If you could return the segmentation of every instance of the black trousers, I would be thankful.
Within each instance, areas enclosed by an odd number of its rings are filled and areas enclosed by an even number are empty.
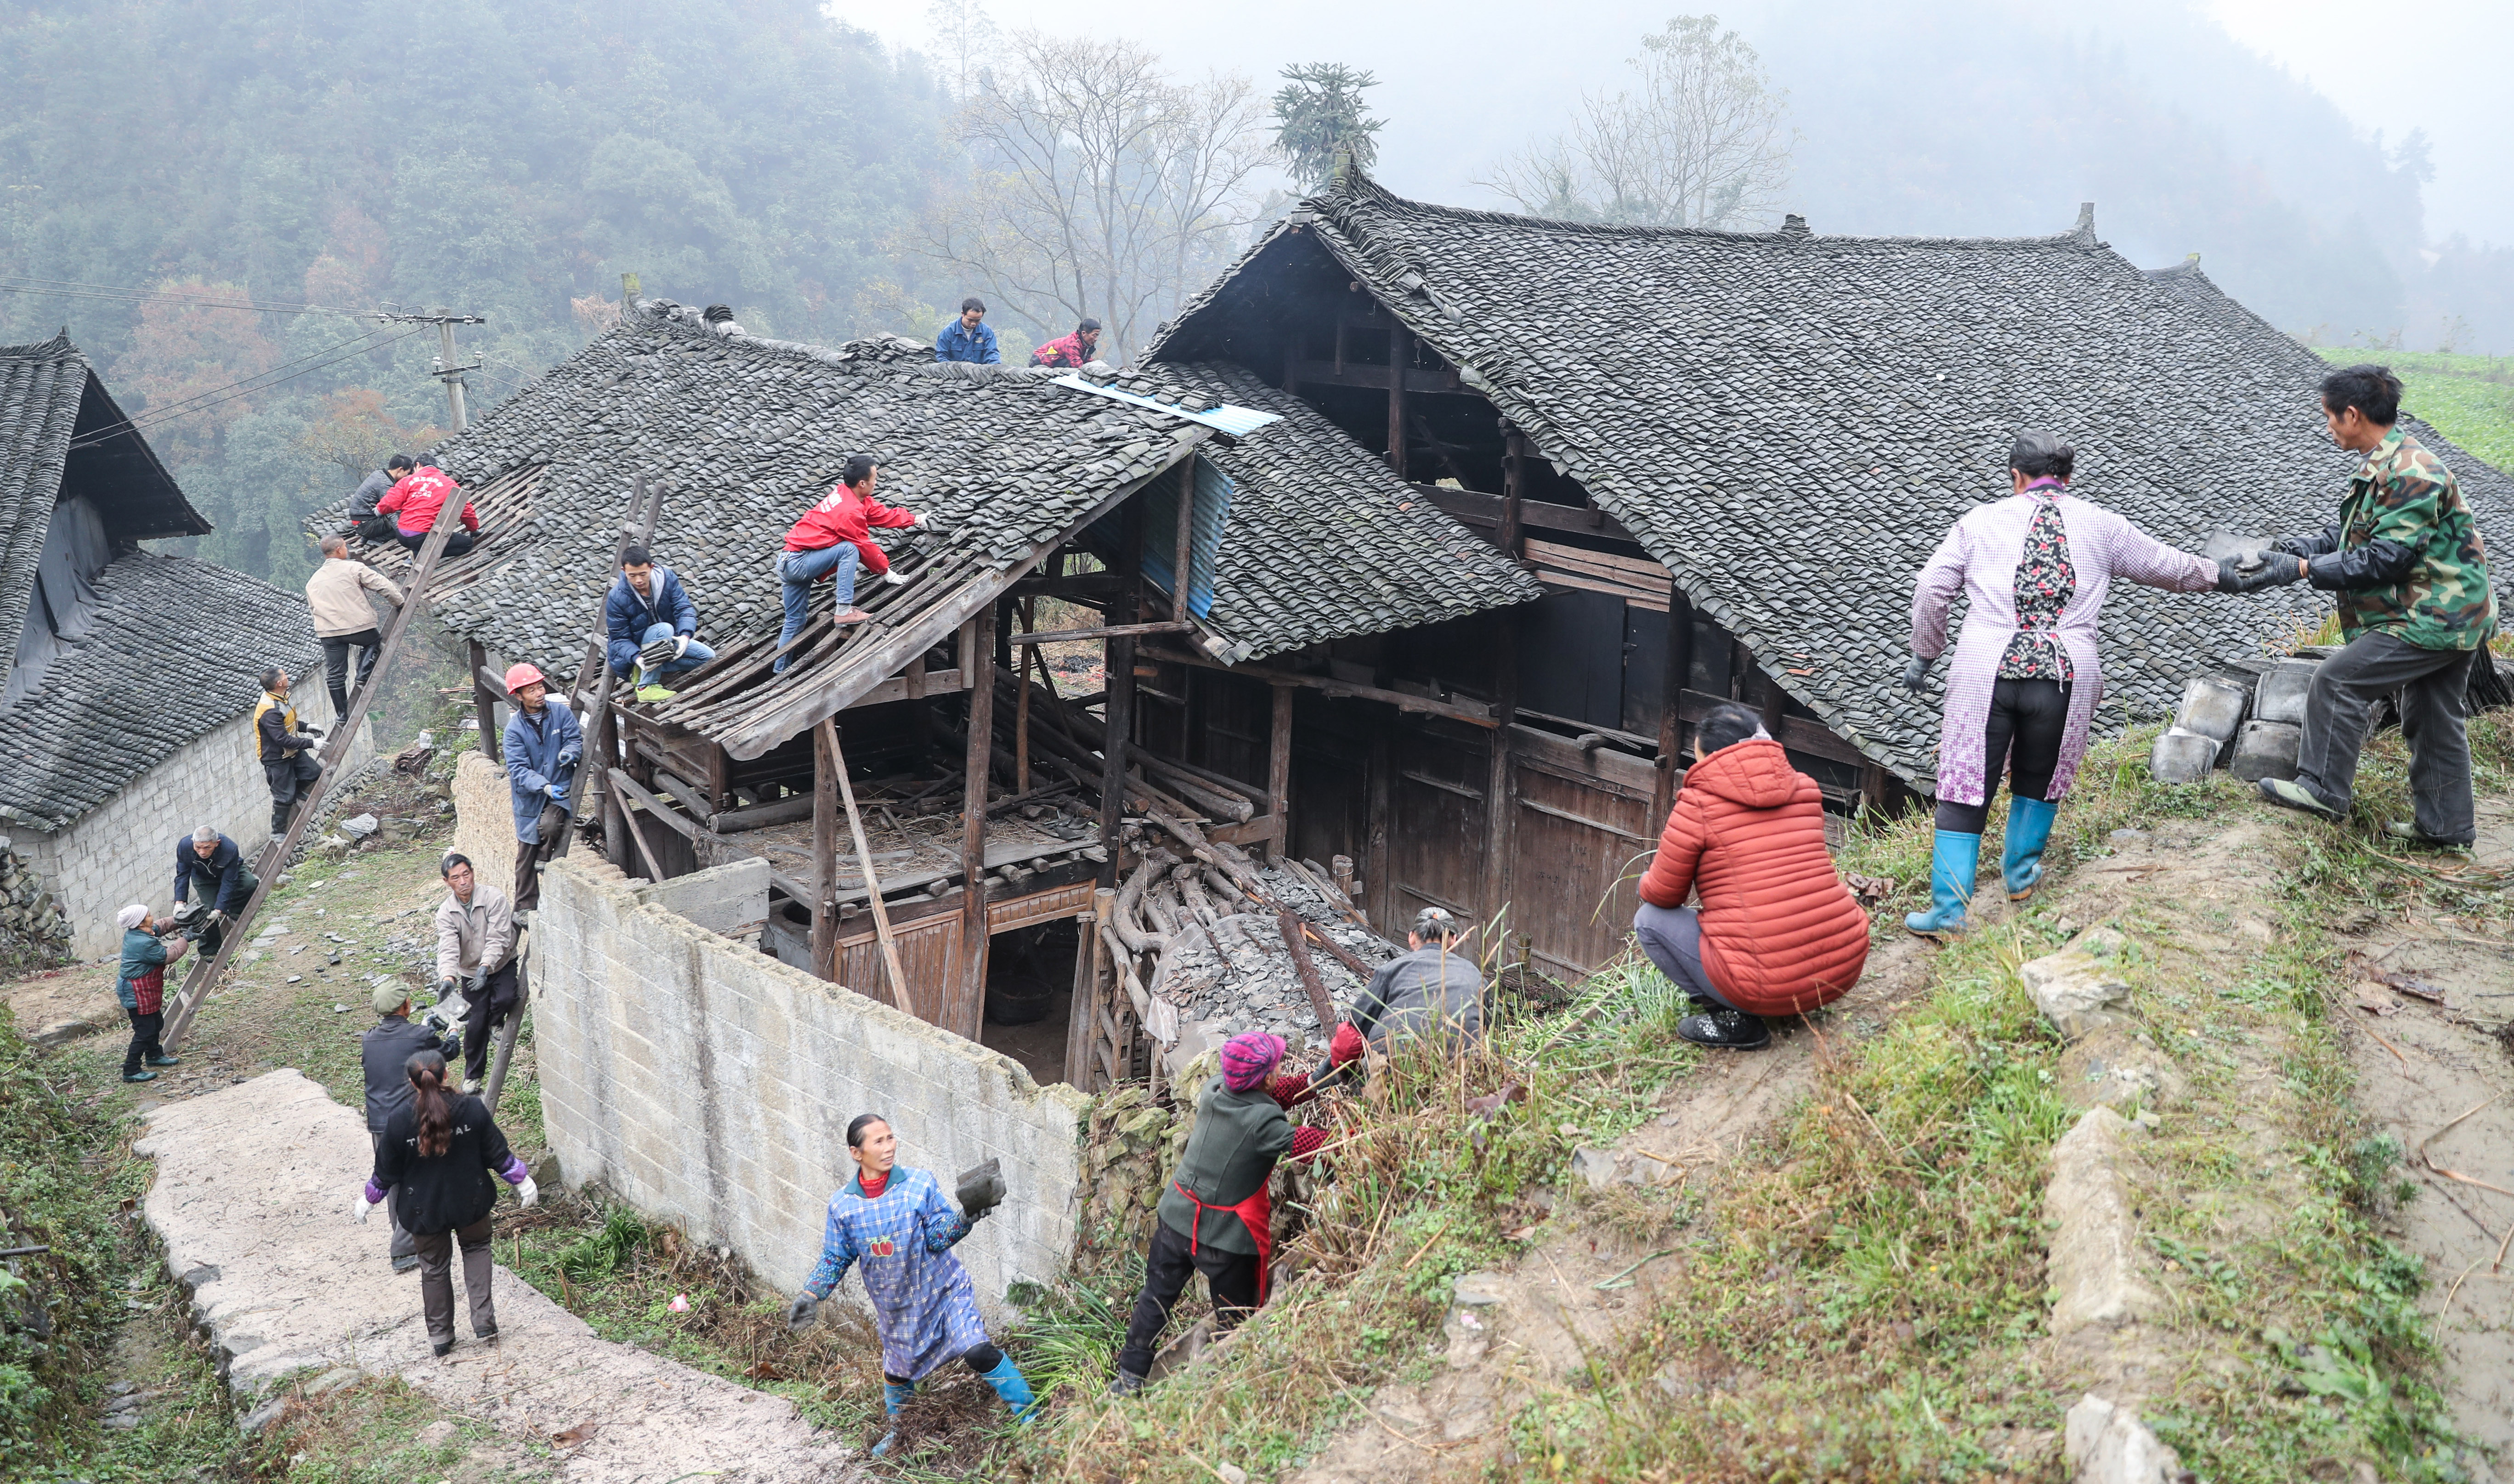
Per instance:
[[[458,529],[448,535],[442,553],[445,558],[457,557],[468,552],[475,545],[477,538],[467,530]],[[395,539],[416,554],[426,541],[427,532],[406,533],[395,531]]]
[[[311,784],[321,774],[321,767],[310,751],[297,751],[277,760],[264,759],[264,766],[273,804],[272,832],[275,836],[284,833],[290,808],[306,793]]]
[[[396,1261],[414,1256],[416,1251],[415,1239],[399,1223],[391,1192],[388,1187],[383,1207],[386,1215],[390,1233],[389,1258]],[[371,1132],[371,1146],[376,1156],[376,1163],[381,1164],[382,1134]]]
[[[352,526],[347,534],[366,543],[375,544],[398,539],[397,518],[391,514],[369,514],[362,517],[354,517]]]
[[[1004,1356],[1000,1348],[990,1343],[984,1343],[966,1351],[958,1358],[979,1376],[985,1377],[1002,1363]],[[913,1386],[914,1381],[884,1372],[884,1381],[893,1386]]]
[[[491,1221],[485,1216],[473,1223],[451,1230],[413,1236],[412,1243],[418,1259],[425,1321],[432,1344],[451,1344],[456,1338],[451,1268],[459,1247],[470,1325],[475,1336],[484,1340],[499,1334],[492,1297],[493,1257],[490,1248]]]
[[[517,960],[510,958],[506,965],[485,977],[479,998],[468,1000],[464,1032],[465,1076],[468,1081],[480,1081],[486,1074],[491,1032],[513,1013],[517,998]]]
[[[568,820],[567,812],[552,803],[546,804],[537,822],[538,842],[518,842],[512,901],[514,910],[531,911],[538,907],[541,865],[563,853],[561,836]]]
[[[347,682],[348,659],[352,648],[358,652],[354,687],[362,691],[368,685],[383,643],[380,631],[372,628],[358,633],[322,637],[320,641],[324,653],[327,689],[333,702],[336,721],[346,717],[350,688]]]
[[[2048,800],[2067,723],[2071,686],[2054,680],[1996,680],[1985,726],[1984,801],[1978,805],[1942,801],[1936,805],[1934,828],[1962,834],[1982,834],[1987,822],[1990,799],[2004,763],[2008,772],[2012,797]]]
[[[2395,695],[2410,757],[2410,781],[2417,828],[2430,838],[2468,844],[2476,837],[2475,804],[2466,731],[2467,685],[2476,658],[2472,652],[2421,649],[2383,632],[2366,632],[2321,663],[2310,686],[2302,730],[2296,782],[2332,807],[2344,813],[2350,804],[2359,755],[2382,697]]]
[[[1190,1239],[1156,1219],[1146,1262],[1146,1279],[1136,1301],[1117,1368],[1138,1377],[1149,1374],[1158,1341],[1193,1273],[1203,1273],[1216,1312],[1216,1331],[1232,1330],[1258,1305],[1258,1260],[1254,1255],[1224,1252],[1209,1243],[1198,1244],[1192,1257]]]
[[[163,1050],[160,1041],[164,1018],[162,1010],[143,1014],[135,1008],[127,1008],[126,1013],[134,1029],[122,1069],[127,1076],[142,1070],[143,1058],[163,1057]]]

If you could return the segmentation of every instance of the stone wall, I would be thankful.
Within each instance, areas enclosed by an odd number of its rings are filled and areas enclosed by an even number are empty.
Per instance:
[[[1001,1161],[1009,1198],[958,1250],[991,1311],[1015,1280],[1051,1281],[1063,1272],[1074,1244],[1083,1182],[1078,1143],[1089,1102],[1066,1086],[1039,1087],[1014,1061],[704,929],[658,902],[669,894],[707,890],[707,878],[753,872],[761,911],[733,914],[751,921],[764,912],[766,883],[755,862],[741,862],[656,887],[629,887],[602,863],[565,859],[547,866],[535,929],[534,1018],[545,1129],[570,1187],[601,1183],[643,1213],[679,1224],[697,1239],[730,1246],[781,1292],[796,1291],[817,1261],[829,1197],[854,1172],[842,1139],[847,1120],[867,1110],[885,1115],[899,1136],[903,1164],[931,1170],[949,1186],[956,1172],[991,1157]]]
[[[49,834],[25,827],[12,832],[11,845],[58,899],[70,930],[70,952],[88,959],[118,950],[121,937],[113,916],[126,902],[141,902],[161,913],[171,909],[175,841],[204,822],[217,825],[250,856],[269,837],[270,793],[254,746],[252,716],[248,712],[184,745],[62,830]],[[329,726],[331,706],[319,684],[300,688],[297,696],[301,724]],[[374,757],[371,732],[364,726],[344,766],[352,773]]]

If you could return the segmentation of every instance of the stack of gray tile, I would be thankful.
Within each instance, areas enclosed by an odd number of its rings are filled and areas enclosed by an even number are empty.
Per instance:
[[[2170,783],[2196,783],[2222,762],[2233,775],[2248,782],[2266,778],[2291,779],[2295,772],[2306,700],[2318,659],[2285,659],[2264,665],[2255,676],[2216,671],[2193,676],[2187,681],[2171,726],[2157,738],[2151,749],[2151,772],[2158,781]]]

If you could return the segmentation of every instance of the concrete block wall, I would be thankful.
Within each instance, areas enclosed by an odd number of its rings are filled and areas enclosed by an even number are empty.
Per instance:
[[[217,825],[251,856],[269,836],[270,796],[254,744],[252,718],[249,712],[192,741],[139,777],[120,792],[55,833],[20,827],[9,835],[15,848],[61,902],[71,930],[70,951],[87,959],[118,950],[121,937],[113,916],[124,903],[141,901],[161,914],[171,908],[175,840],[204,822]],[[301,723],[327,727],[332,719],[329,700],[318,684],[297,690]],[[355,771],[374,757],[371,729],[363,725],[343,771]]]
[[[677,1223],[698,1239],[730,1246],[782,1292],[796,1292],[818,1259],[828,1199],[854,1171],[844,1145],[844,1125],[859,1112],[881,1113],[899,1134],[901,1164],[932,1170],[948,1188],[955,1173],[990,1157],[1001,1160],[1009,1199],[957,1249],[991,1313],[999,1310],[1010,1283],[1058,1277],[1072,1252],[1083,1181],[1079,1140],[1089,1101],[1066,1086],[1039,1087],[1014,1061],[702,928],[650,901],[600,863],[564,859],[547,867],[536,929],[535,1023],[546,1132],[570,1187],[600,1182],[645,1214]],[[670,883],[678,891],[703,890],[712,870]]]

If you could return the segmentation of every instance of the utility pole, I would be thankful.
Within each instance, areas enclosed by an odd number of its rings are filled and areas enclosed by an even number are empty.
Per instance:
[[[481,325],[487,322],[482,316],[451,313],[441,309],[431,314],[385,312],[375,316],[379,321],[417,324],[435,324],[439,333],[440,352],[433,364],[431,374],[445,385],[450,405],[452,429],[457,435],[467,430],[465,372],[482,368],[483,363],[476,360],[466,365],[457,360],[454,331],[456,325]]]

